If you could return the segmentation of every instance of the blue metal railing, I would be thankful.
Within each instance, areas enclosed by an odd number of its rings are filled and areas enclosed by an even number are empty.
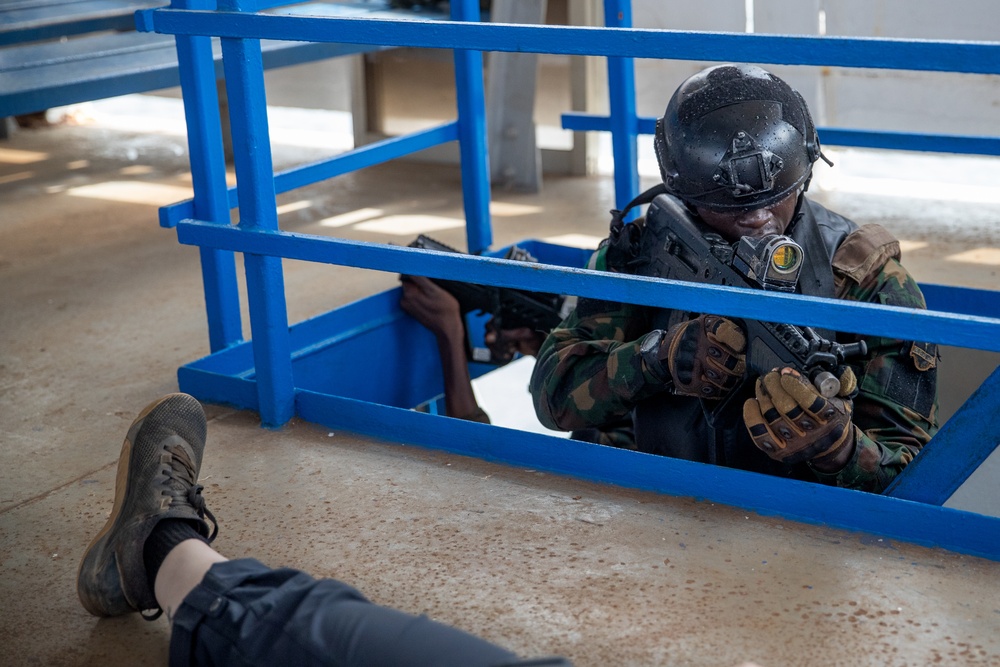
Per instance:
[[[651,131],[650,120],[635,115],[633,57],[1000,74],[1000,43],[731,34],[632,29],[628,1],[605,0],[607,27],[534,26],[478,23],[478,0],[452,0],[453,22],[267,15],[255,13],[247,0],[223,0],[218,11],[200,11],[203,0],[175,0],[171,7],[140,13],[139,28],[178,36],[178,49],[189,51],[190,70],[182,80],[192,145],[192,164],[207,155],[204,173],[195,174],[195,198],[161,211],[162,224],[176,227],[180,242],[200,246],[209,266],[206,280],[212,348],[224,358],[224,372],[209,358],[182,370],[181,379],[203,390],[199,398],[229,402],[258,410],[265,425],[281,425],[294,414],[332,426],[668,493],[692,494],[761,511],[934,544],[1000,559],[1000,521],[938,507],[996,447],[1000,426],[1000,377],[995,373],[973,398],[979,419],[961,418],[962,463],[939,474],[931,464],[949,444],[957,442],[956,427],[943,430],[909,468],[894,498],[758,476],[749,473],[524,434],[427,415],[311,389],[297,382],[292,360],[302,358],[300,343],[316,351],[324,346],[298,338],[327,335],[327,318],[289,328],[280,259],[287,258],[646,304],[754,318],[764,309],[780,308],[788,322],[904,339],[917,329],[925,341],[1000,352],[1000,309],[994,292],[961,301],[981,306],[948,312],[915,310],[708,286],[588,271],[570,266],[526,265],[496,258],[464,256],[280,231],[277,224],[275,194],[450,140],[460,142],[468,247],[475,253],[491,245],[481,51],[511,51],[608,56],[612,104],[610,118],[567,116],[567,128],[611,130],[614,144],[617,205],[629,200],[638,188],[635,145],[637,135]],[[393,139],[276,175],[271,171],[259,38],[455,49],[457,121],[419,134]],[[231,112],[238,184],[234,192],[219,178],[221,145],[210,108],[215,89],[199,76],[197,51],[208,36],[222,37]],[[997,154],[997,137],[958,137],[821,129],[825,143]],[[230,334],[235,293],[228,283],[232,252],[245,254],[252,335],[249,360],[239,360],[247,345]],[[371,306],[381,322],[400,324],[384,298]],[[238,203],[240,224],[229,225],[229,206]],[[440,431],[452,432],[462,444],[441,441]],[[993,527],[993,537],[983,537],[983,527]],[[919,506],[900,498],[918,498]]]

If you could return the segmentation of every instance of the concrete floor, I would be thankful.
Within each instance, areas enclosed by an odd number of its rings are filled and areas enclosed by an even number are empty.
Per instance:
[[[580,665],[735,665],[748,659],[763,665],[1000,665],[1000,563],[746,513],[732,508],[605,486],[322,429],[296,419],[279,430],[262,430],[255,414],[208,405],[209,440],[202,472],[208,503],[222,524],[216,546],[231,558],[252,555],[271,565],[290,565],[353,583],[374,600],[457,625],[527,655],[564,654]],[[75,575],[81,551],[109,515],[120,439],[139,408],[176,388],[175,368],[208,353],[196,251],[157,226],[156,206],[184,198],[190,181],[183,137],[89,124],[18,133],[0,147],[0,527],[0,663],[7,665],[125,665],[166,663],[167,621],[145,622],[137,616],[103,621],[88,616],[75,597]],[[458,173],[454,167],[399,164],[366,170],[284,198],[284,229],[395,243],[409,242],[416,224],[455,224],[431,233],[447,243],[463,244]],[[540,196],[497,194],[496,242],[569,234],[603,236],[612,195],[611,180],[603,176],[584,179],[547,178]],[[885,199],[879,217],[911,244],[912,268],[920,279],[996,287],[995,265],[950,262],[956,254],[1000,248],[1000,231],[986,223],[938,244],[931,220],[897,220]],[[302,319],[396,284],[395,277],[368,271],[286,262],[290,320]],[[364,208],[380,209],[372,218],[395,217],[396,228],[346,224],[340,215]],[[275,146],[276,165],[318,157],[321,150],[289,143]],[[957,203],[951,216],[971,215]]]

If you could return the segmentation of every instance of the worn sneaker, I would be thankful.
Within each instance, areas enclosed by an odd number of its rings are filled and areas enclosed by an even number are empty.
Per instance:
[[[157,523],[166,518],[188,519],[210,543],[218,532],[215,518],[206,508],[201,492],[203,487],[197,484],[207,432],[206,418],[201,405],[193,396],[178,393],[168,395],[148,405],[133,422],[124,440],[117,471],[115,498],[110,518],[86,550],[78,571],[78,594],[82,604],[91,613],[98,616],[115,616],[137,611],[157,610],[149,619],[159,616],[160,610],[148,580],[143,558],[144,544]],[[210,536],[205,520],[206,514],[215,526]]]

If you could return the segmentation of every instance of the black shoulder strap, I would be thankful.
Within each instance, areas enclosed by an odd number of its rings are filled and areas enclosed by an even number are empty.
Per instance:
[[[610,210],[612,217],[612,227],[619,225],[624,224],[624,216],[634,207],[650,203],[656,196],[667,193],[667,189],[665,184],[661,182],[640,194],[628,203],[622,210],[614,209]]]
[[[625,223],[624,218],[628,211],[637,206],[651,202],[658,195],[666,192],[666,187],[662,183],[644,192],[632,200],[621,210],[613,209],[608,238],[602,244],[606,249],[606,266],[613,271],[632,272],[635,268],[639,253],[642,234],[644,229],[642,221],[638,220],[631,223]]]

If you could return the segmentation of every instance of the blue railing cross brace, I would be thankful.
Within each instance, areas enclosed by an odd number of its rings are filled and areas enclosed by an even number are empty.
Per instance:
[[[1000,74],[1000,43],[759,35],[633,29],[627,0],[605,0],[605,27],[543,26],[478,23],[478,0],[452,0],[452,21],[283,16],[256,13],[248,0],[223,0],[217,12],[203,0],[175,0],[169,8],[139,12],[140,29],[176,35],[183,76],[195,198],[161,209],[161,225],[176,228],[179,241],[202,249],[212,354],[178,370],[181,388],[201,398],[259,411],[264,426],[279,426],[294,415],[327,426],[626,486],[725,503],[756,511],[1000,559],[1000,519],[941,506],[996,447],[1000,438],[1000,371],[995,371],[883,496],[788,480],[424,414],[409,409],[439,388],[437,357],[413,352],[434,347],[426,332],[398,309],[398,290],[390,290],[289,327],[280,262],[284,258],[445,278],[749,317],[780,309],[784,321],[907,339],[917,330],[925,341],[1000,352],[1000,297],[994,292],[930,285],[924,290],[933,309],[926,311],[699,285],[583,270],[586,254],[532,241],[525,242],[544,262],[535,266],[498,259],[490,249],[489,187],[481,51],[508,51],[607,56],[612,105],[607,119],[568,113],[563,124],[570,129],[613,133],[617,207],[637,193],[636,137],[651,132],[653,120],[635,115],[633,57]],[[457,101],[456,120],[425,131],[391,139],[274,174],[271,163],[259,45],[260,38],[455,49]],[[458,255],[281,231],[277,223],[275,195],[449,141],[459,141],[468,248],[484,256]],[[960,137],[821,128],[824,143],[998,155],[997,137]],[[233,127],[238,187],[226,187],[213,81],[200,72],[209,35],[222,38]],[[245,254],[252,340],[241,343],[233,261],[235,251]],[[412,383],[396,382],[400,367],[413,370]],[[229,210],[239,206],[239,224],[230,225]]]

